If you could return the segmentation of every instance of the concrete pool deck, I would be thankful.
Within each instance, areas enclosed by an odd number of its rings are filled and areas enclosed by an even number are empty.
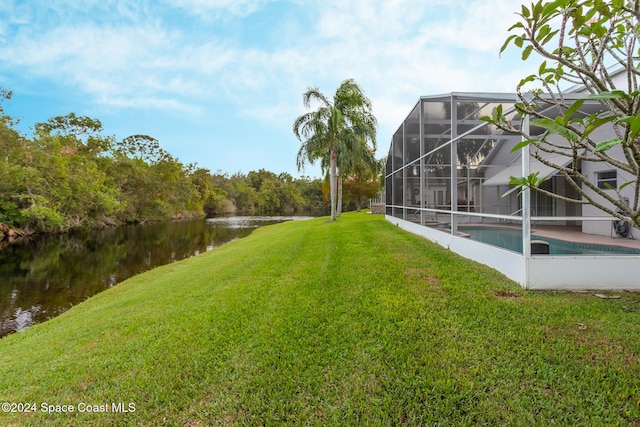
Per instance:
[[[613,230],[611,236],[598,235],[583,233],[580,226],[552,225],[544,225],[532,224],[531,234],[532,238],[539,237],[566,241],[571,243],[621,247],[638,250],[640,251],[640,240],[629,238],[614,237]],[[481,227],[510,228],[520,230],[521,226],[504,223],[492,223],[465,222],[457,224],[460,227]],[[425,221],[424,226],[448,231],[449,222],[440,221]],[[419,221],[409,220],[414,223],[419,224]]]
[[[640,240],[633,239],[589,234],[583,233],[579,226],[552,226],[546,225],[544,226],[536,226],[532,231],[533,236],[545,237],[568,241],[575,243],[590,244],[608,246],[616,246],[640,250]]]
[[[532,238],[539,237],[561,240],[574,243],[595,245],[602,246],[614,246],[640,250],[640,240],[625,238],[588,234],[582,232],[579,226],[534,225],[531,232]],[[507,224],[468,223],[467,223],[464,223],[459,226],[494,227],[520,229],[520,227]]]

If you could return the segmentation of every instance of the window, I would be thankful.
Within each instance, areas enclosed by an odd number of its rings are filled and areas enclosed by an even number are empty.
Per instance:
[[[617,171],[606,171],[602,172],[597,172],[596,177],[597,187],[601,189],[613,189],[617,188]]]

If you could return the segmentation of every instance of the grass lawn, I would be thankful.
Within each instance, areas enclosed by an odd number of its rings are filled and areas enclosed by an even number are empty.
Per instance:
[[[0,425],[174,425],[178,426],[299,424],[306,425],[640,425],[640,293],[619,292],[620,299],[599,299],[591,293],[553,292],[528,292],[496,272],[386,223],[382,216],[348,213],[332,224],[327,218],[283,223],[258,229],[250,236],[196,257],[148,271],[96,296],[52,320],[0,340],[0,402],[15,403],[8,408],[30,413],[0,412]]]

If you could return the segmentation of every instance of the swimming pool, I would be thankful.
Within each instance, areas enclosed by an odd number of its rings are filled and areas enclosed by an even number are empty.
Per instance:
[[[518,229],[494,227],[474,226],[458,226],[459,231],[469,234],[471,239],[517,252],[522,253],[522,231]],[[549,242],[549,255],[640,255],[640,251],[628,248],[576,243],[536,236],[531,235],[532,240],[537,240]]]

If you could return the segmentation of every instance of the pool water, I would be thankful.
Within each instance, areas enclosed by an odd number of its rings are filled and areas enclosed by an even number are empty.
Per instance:
[[[459,231],[469,234],[471,239],[517,252],[522,253],[522,231],[518,229],[491,227],[458,226]],[[548,242],[550,246],[549,253],[551,255],[640,255],[640,251],[628,248],[618,247],[603,246],[588,244],[576,243],[536,236],[531,236],[531,240],[536,240]]]

